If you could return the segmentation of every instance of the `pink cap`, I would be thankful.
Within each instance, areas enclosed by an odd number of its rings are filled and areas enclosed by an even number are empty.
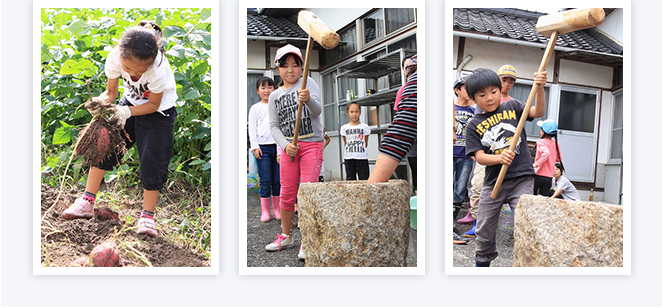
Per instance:
[[[289,44],[282,47],[277,50],[276,55],[274,62],[275,65],[278,65],[278,61],[284,56],[291,53],[294,54],[299,57],[302,61],[303,63],[303,58],[300,49],[290,44]]]

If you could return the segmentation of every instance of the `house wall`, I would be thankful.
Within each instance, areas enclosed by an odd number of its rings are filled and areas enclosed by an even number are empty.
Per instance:
[[[266,60],[265,55],[265,45],[266,41],[256,40],[258,41],[251,40],[247,40],[247,69],[262,70],[269,70],[274,69],[273,60],[279,47],[270,47],[270,55]],[[319,56],[317,50],[312,50],[310,59],[309,70],[314,71],[319,69]],[[300,49],[303,55],[305,55],[306,49]],[[266,67],[266,63],[270,63],[270,68]],[[319,83],[319,78],[315,80]]]
[[[601,121],[599,128],[599,137],[597,162],[596,187],[604,187],[603,201],[615,204],[618,204],[620,195],[622,166],[620,161],[610,160],[612,127],[613,97],[612,92],[602,90],[601,109],[600,115]]]
[[[537,71],[543,55],[543,51],[539,48],[516,45],[512,45],[488,41],[466,38],[465,43],[464,56],[471,54],[474,58],[465,66],[465,70],[475,70],[479,68],[488,68],[496,72],[503,64],[509,64],[515,67],[517,72],[517,77],[532,80],[533,78],[533,73]],[[457,61],[458,40],[454,37],[454,61]],[[547,68],[547,72],[552,72],[554,65],[552,59]],[[548,81],[552,82],[552,74],[548,74]]]
[[[609,67],[577,62],[578,61],[561,60],[560,65],[560,70],[559,79],[560,83],[564,83],[608,89],[612,87],[613,68]]]
[[[516,68],[518,78],[533,80],[533,72],[537,71],[543,55],[543,49],[512,44],[507,44],[489,41],[466,38],[465,43],[464,56],[471,54],[474,58],[465,66],[465,70],[475,70],[479,68],[487,68],[497,71],[499,67],[505,64],[510,64]],[[560,60],[560,72],[559,79],[560,83],[602,88],[610,88],[612,84],[612,79],[613,69],[609,67],[601,66],[566,60]],[[548,81],[552,83],[554,64],[554,54],[547,67],[548,75]],[[457,62],[458,38],[454,37],[453,44],[454,42],[454,67]]]
[[[624,24],[623,19],[623,8],[619,8],[614,10],[611,14],[609,14],[601,25],[597,27],[600,30],[606,34],[612,37],[618,41],[623,43],[623,28]]]
[[[265,51],[265,41],[261,41],[247,40],[247,69],[266,70]]]

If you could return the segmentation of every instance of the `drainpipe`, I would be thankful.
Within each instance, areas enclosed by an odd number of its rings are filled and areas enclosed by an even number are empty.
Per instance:
[[[467,63],[473,59],[473,56],[470,54],[466,55],[463,60],[459,65],[456,72],[456,76],[455,79],[457,79],[460,77],[462,70],[466,65]]]
[[[308,41],[308,38],[304,38],[286,37],[279,37],[259,36],[250,36],[246,35],[248,40],[261,41],[281,41],[285,40],[298,41]]]

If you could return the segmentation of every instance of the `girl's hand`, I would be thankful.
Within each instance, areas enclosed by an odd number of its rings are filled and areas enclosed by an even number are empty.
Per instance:
[[[292,157],[295,157],[299,149],[300,148],[292,143],[288,143],[286,146],[285,150],[286,154]]]
[[[103,109],[105,104],[105,100],[101,97],[93,97],[92,99],[87,102],[86,101],[85,107],[93,117],[97,115],[100,114]]]
[[[500,156],[500,162],[501,164],[509,166],[512,162],[515,156],[515,154],[514,152],[507,149],[503,151]]]
[[[276,161],[280,166],[280,163],[281,155],[279,155],[281,154],[277,155],[276,160]]]
[[[259,148],[258,148],[253,151],[253,153],[255,158],[257,159],[261,159],[262,153],[261,149]]]
[[[534,82],[540,86],[540,89],[544,89],[543,88],[547,81],[547,72],[545,71],[542,72],[534,74]]]
[[[114,109],[114,114],[111,118],[112,121],[115,121],[115,124],[123,128],[125,124],[127,119],[132,115],[131,109],[127,106],[122,106],[116,105],[112,108]]]
[[[303,103],[307,103],[310,99],[310,93],[309,89],[300,89],[299,92],[299,100],[303,102]]]

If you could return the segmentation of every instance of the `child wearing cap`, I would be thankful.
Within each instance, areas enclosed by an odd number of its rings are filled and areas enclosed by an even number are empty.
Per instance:
[[[536,152],[535,159],[533,166],[535,173],[534,194],[548,196],[553,176],[554,166],[556,162],[561,162],[561,155],[559,151],[559,146],[557,140],[557,126],[556,122],[550,119],[544,121],[540,120],[536,124],[541,127],[540,134],[541,138],[536,142]]]
[[[453,162],[454,188],[453,192],[454,218],[455,220],[463,204],[466,200],[469,179],[472,169],[472,165],[473,161],[470,157],[466,156],[465,150],[466,140],[466,126],[475,113],[475,109],[470,105],[471,101],[465,87],[466,75],[457,79],[454,83],[453,88],[457,99],[454,105],[454,111],[455,119],[454,123],[455,139],[453,149]]]
[[[508,202],[515,211],[521,194],[532,194],[534,182],[534,172],[527,145],[527,135],[523,130],[518,141],[512,140],[525,105],[513,99],[500,103],[501,97],[501,80],[494,71],[483,68],[477,70],[469,76],[465,83],[467,93],[484,112],[480,114],[475,114],[468,124],[466,131],[466,152],[468,156],[474,156],[477,162],[486,166],[484,183],[480,195],[480,209],[477,216],[476,229],[476,238],[477,249],[475,255],[476,267],[487,267],[497,256],[496,235],[498,222],[502,205]],[[529,117],[535,118],[540,117],[545,113],[545,99],[543,88],[546,82],[547,72],[541,72],[534,75],[534,82],[540,86],[540,90],[536,94],[536,103],[529,111]],[[495,199],[490,197],[502,165],[509,166],[500,190]],[[516,142],[516,151],[510,151],[509,147],[512,142]]]
[[[301,89],[302,79],[302,66],[303,60],[301,52],[297,47],[289,44],[277,50],[274,63],[282,80],[282,86],[270,94],[268,103],[271,134],[277,145],[281,147],[280,154],[280,184],[281,232],[272,243],[264,247],[269,251],[278,251],[295,245],[292,235],[292,230],[294,215],[294,207],[299,183],[318,182],[323,156],[323,145],[324,135],[321,121],[322,105],[321,91],[315,81],[309,78],[305,89]],[[293,141],[298,105],[299,100],[303,102],[297,146]],[[303,253],[300,246],[300,259],[303,259]]]
[[[511,65],[507,64],[500,67],[497,74],[500,78],[502,86],[501,91],[501,102],[504,102],[513,98],[508,94],[517,79],[516,75],[517,75],[516,69]]]
[[[564,171],[563,165],[559,162],[557,162],[553,173],[552,186],[551,190],[553,190],[552,198],[562,198],[566,200],[577,201],[581,200],[579,193],[575,187],[566,177],[562,175]]]

